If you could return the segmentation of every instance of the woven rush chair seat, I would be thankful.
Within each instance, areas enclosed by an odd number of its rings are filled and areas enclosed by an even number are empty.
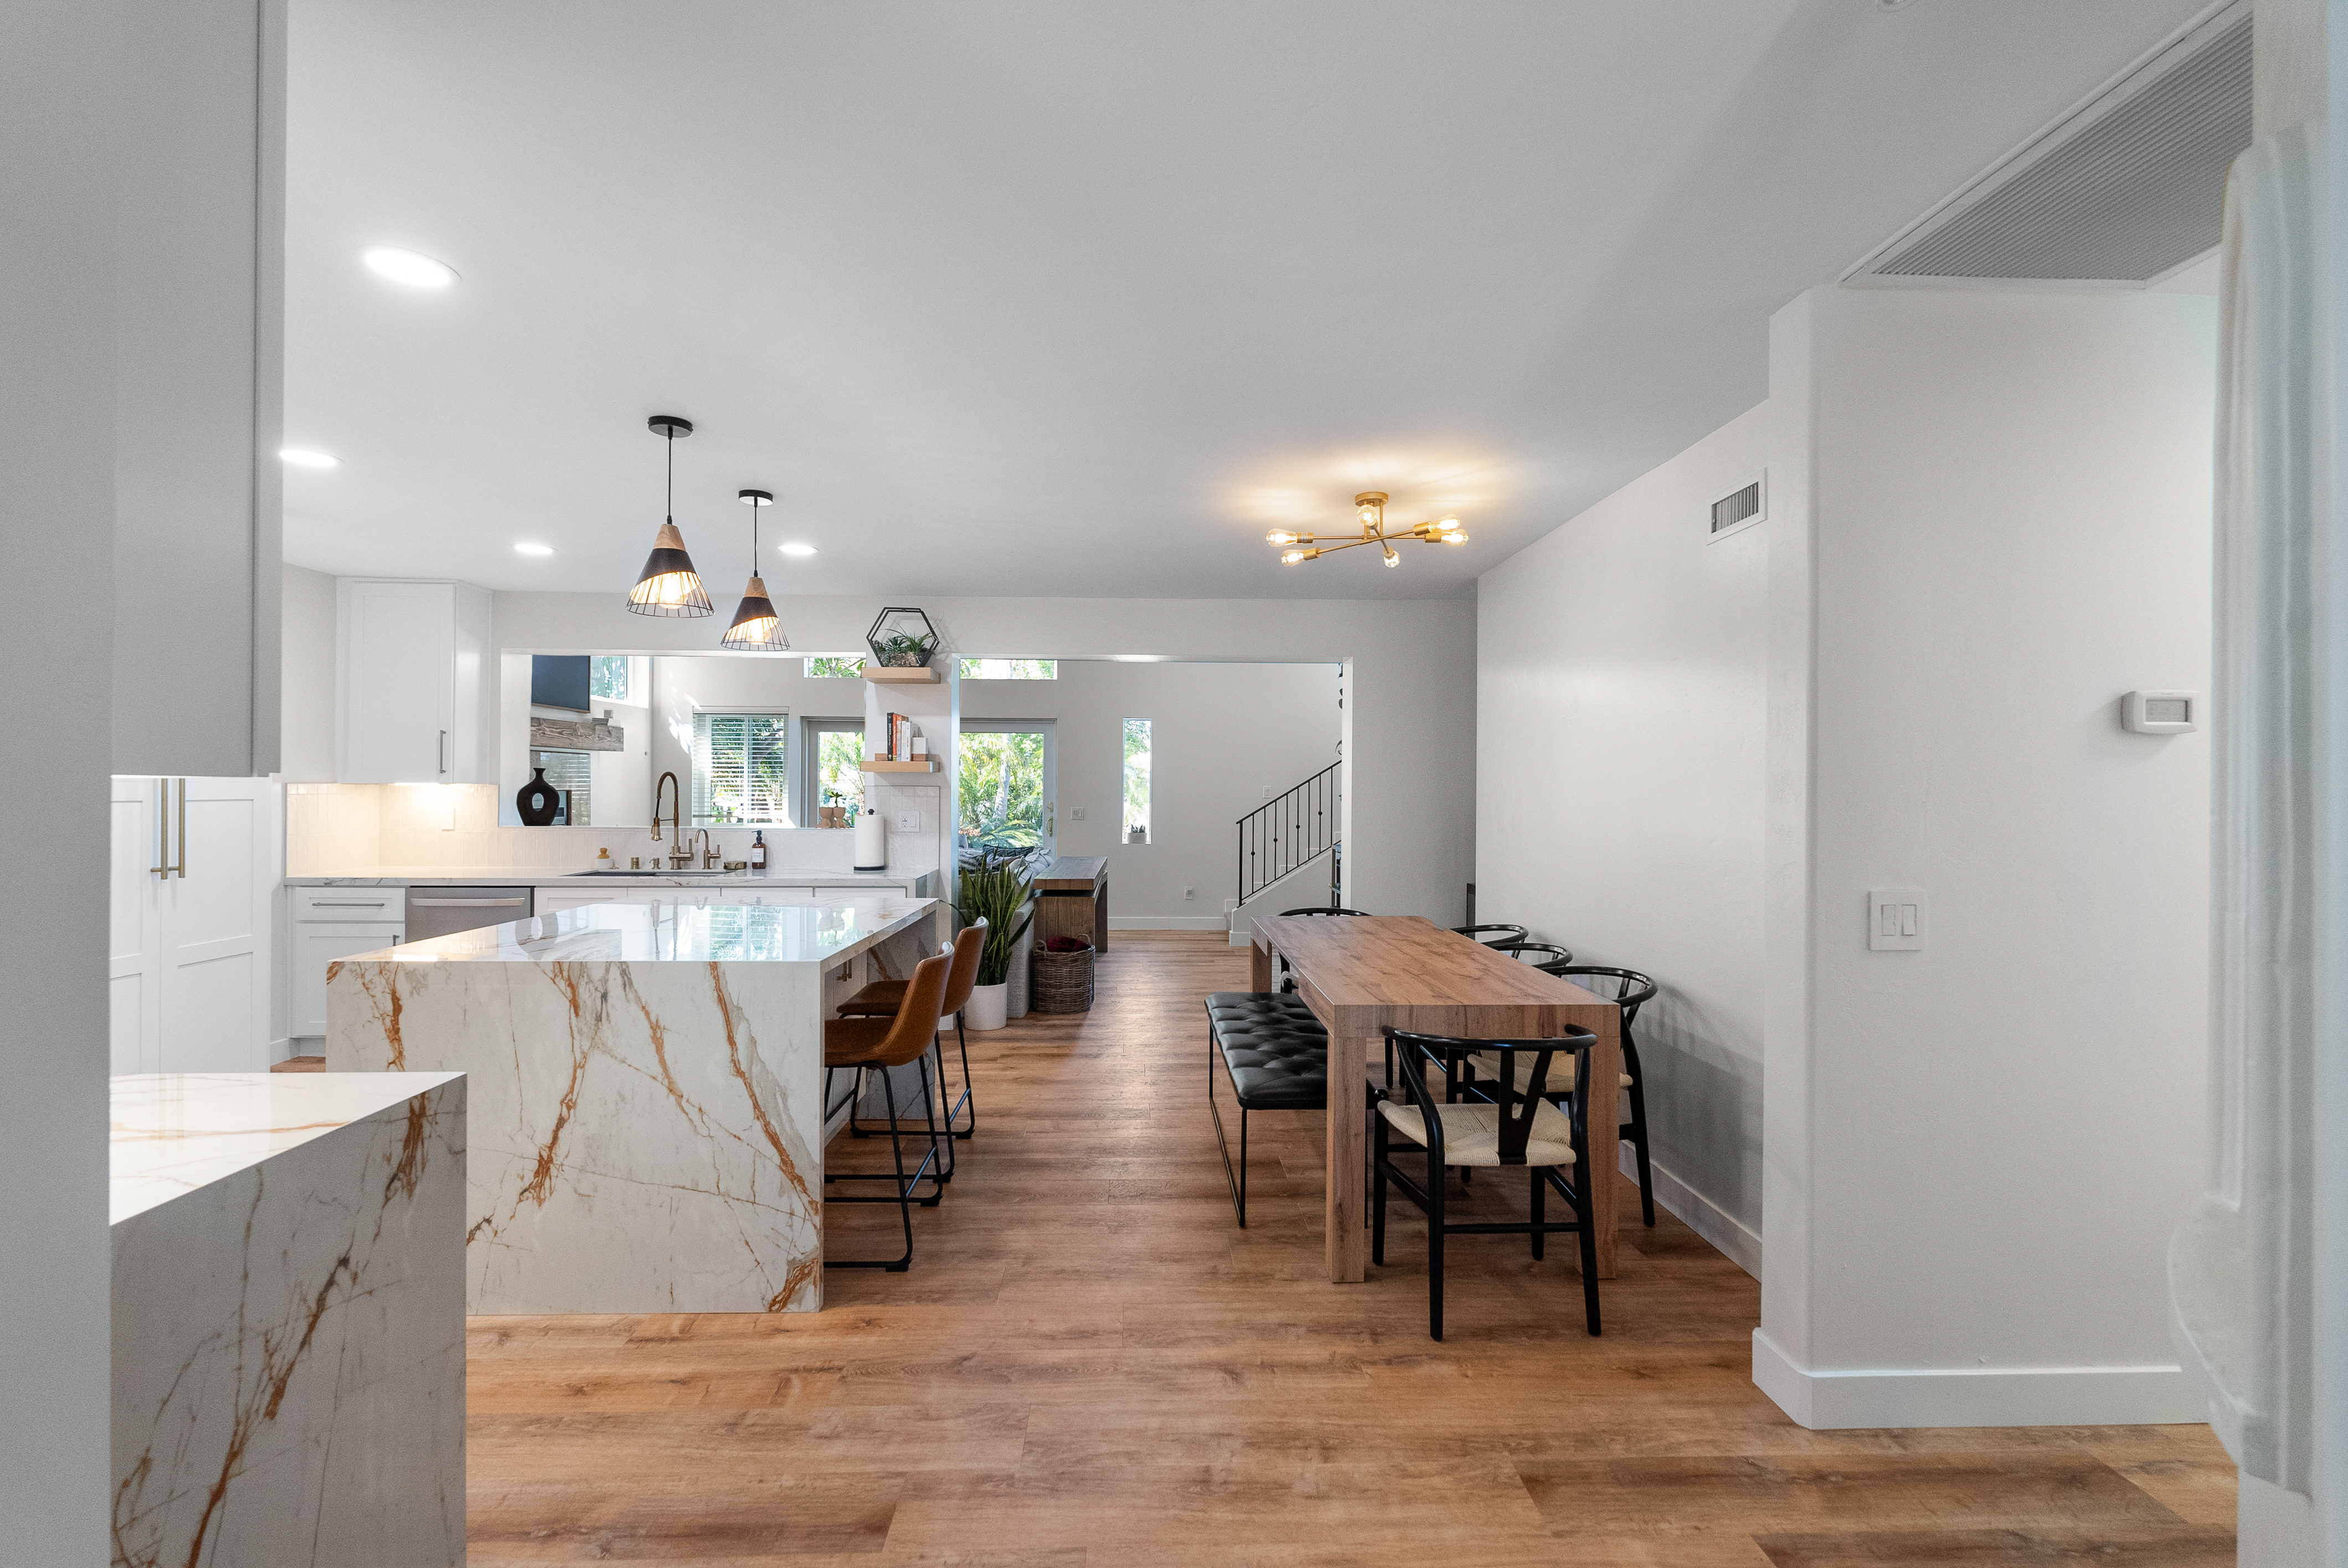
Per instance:
[[[1206,1006],[1214,1041],[1223,1059],[1238,1102],[1246,1110],[1326,1108],[1326,1030],[1301,1000],[1292,994],[1227,992],[1210,995]]]
[[[1445,1163],[1449,1165],[1491,1167],[1500,1166],[1500,1106],[1480,1101],[1443,1104],[1438,1109],[1443,1133]],[[1528,1165],[1570,1166],[1575,1163],[1570,1118],[1545,1099],[1537,1104],[1522,1163]],[[1415,1106],[1381,1100],[1377,1111],[1406,1140],[1423,1148],[1427,1142],[1423,1113]],[[1529,1082],[1530,1067],[1519,1065],[1519,1084]]]

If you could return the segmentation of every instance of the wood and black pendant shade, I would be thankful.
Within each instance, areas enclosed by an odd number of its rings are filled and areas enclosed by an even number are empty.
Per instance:
[[[714,606],[687,552],[673,517],[674,440],[692,434],[694,427],[689,420],[675,415],[653,415],[647,427],[664,437],[668,453],[668,503],[666,516],[638,581],[628,595],[628,610],[634,613],[667,618],[700,618],[714,615]]]
[[[753,569],[735,619],[721,641],[721,645],[730,650],[755,651],[787,651],[790,647],[757,569],[757,508],[774,504],[771,492],[743,488],[736,497],[753,507]]]

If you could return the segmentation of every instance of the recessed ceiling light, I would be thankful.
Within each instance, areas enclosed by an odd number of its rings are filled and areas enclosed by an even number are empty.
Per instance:
[[[803,543],[792,542],[778,546],[780,552],[788,556],[799,557],[812,556],[817,553],[816,547]]]
[[[413,251],[389,247],[374,247],[363,252],[363,260],[372,271],[393,281],[419,288],[444,288],[458,281],[458,274],[445,263]]]
[[[278,453],[283,461],[293,466],[318,469],[330,468],[338,466],[339,459],[330,455],[308,449],[284,448]]]
[[[554,552],[551,547],[536,543],[517,543],[513,548],[517,553],[530,556],[550,556]]]

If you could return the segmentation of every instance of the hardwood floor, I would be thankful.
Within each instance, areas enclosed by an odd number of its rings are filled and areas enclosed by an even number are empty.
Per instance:
[[[1535,1265],[1517,1239],[1459,1239],[1450,1248],[1447,1342],[1427,1340],[1421,1225],[1406,1208],[1368,1284],[1335,1286],[1323,1277],[1318,1113],[1253,1117],[1250,1230],[1235,1228],[1206,1105],[1202,995],[1245,985],[1248,955],[1213,935],[1117,933],[1090,1014],[1026,1020],[972,1040],[981,1122],[942,1206],[916,1214],[916,1260],[910,1275],[833,1271],[820,1315],[473,1319],[469,1363],[470,1561],[475,1567],[582,1562],[1112,1565],[1442,1563],[1768,1568],[2104,1562],[2187,1568],[2233,1563],[2233,1469],[2206,1429],[2190,1427],[1808,1432],[1788,1421],[1748,1380],[1756,1284],[1669,1215],[1621,1229],[1621,1276],[1604,1287],[1605,1337],[1582,1334],[1570,1245]],[[873,1256],[891,1246],[893,1208],[830,1213],[831,1245]],[[1474,1205],[1513,1215],[1523,1189],[1482,1174]],[[877,1168],[887,1145],[836,1142],[844,1168]]]

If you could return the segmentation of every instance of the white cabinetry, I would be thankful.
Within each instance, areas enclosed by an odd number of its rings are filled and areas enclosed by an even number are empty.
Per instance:
[[[283,835],[277,785],[266,780],[232,778],[157,779],[117,776],[111,792],[109,968],[111,1066],[114,1072],[262,1071],[270,1064],[271,917]]]
[[[323,1037],[326,1031],[326,973],[330,965],[344,958],[396,946],[401,941],[404,927],[401,923],[306,922],[295,923],[292,946],[294,968],[292,1034],[296,1037]]]
[[[491,779],[490,596],[486,590],[454,582],[341,578],[337,581],[337,692],[335,726],[337,776],[342,782],[475,784]]]
[[[599,889],[592,892],[570,892],[541,887],[536,892],[533,902],[533,914],[543,916],[597,904],[630,901],[629,892],[616,888]],[[638,889],[635,898],[650,897],[651,894]]]

